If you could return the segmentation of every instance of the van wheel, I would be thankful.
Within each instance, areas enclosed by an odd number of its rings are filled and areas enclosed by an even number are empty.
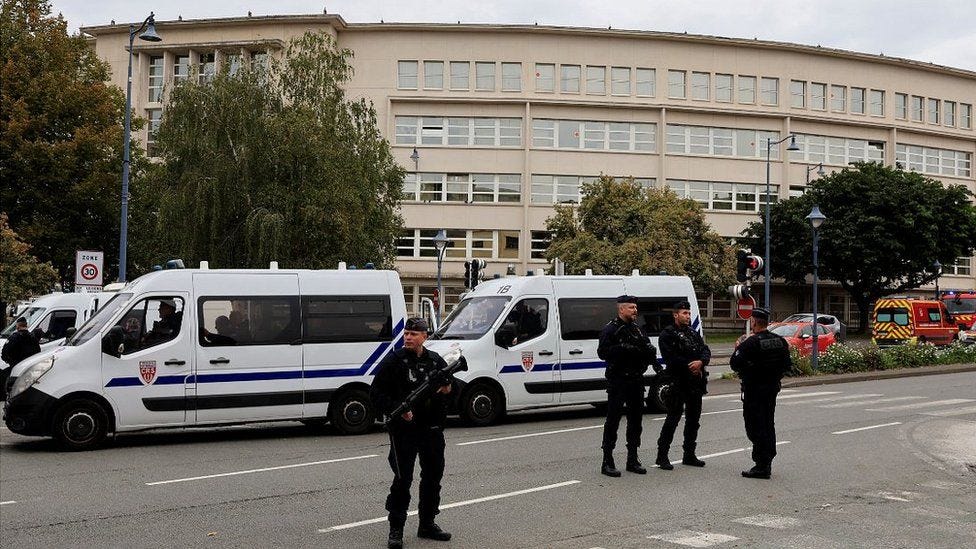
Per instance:
[[[476,426],[485,426],[495,423],[504,413],[504,405],[502,397],[496,389],[485,383],[477,383],[469,387],[462,397],[460,415],[467,423]]]
[[[366,433],[375,422],[375,413],[367,392],[360,389],[350,389],[339,394],[330,404],[328,412],[330,422],[341,434],[349,435]]]
[[[108,415],[100,405],[88,399],[79,398],[67,402],[61,406],[55,414],[52,431],[54,437],[64,449],[72,451],[81,451],[94,449],[100,445],[107,436],[108,424]]]
[[[663,413],[667,411],[666,393],[672,389],[670,382],[658,382],[651,385],[647,400],[648,406],[652,411]]]

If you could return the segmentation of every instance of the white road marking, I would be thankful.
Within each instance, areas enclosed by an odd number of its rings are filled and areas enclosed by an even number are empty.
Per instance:
[[[967,399],[957,398],[955,399],[947,399],[936,401],[925,402],[892,406],[870,409],[870,408],[865,411],[881,411],[879,412],[909,410],[930,407],[947,406],[951,405],[968,403],[974,401],[971,399]]]
[[[719,544],[737,540],[738,538],[730,535],[700,532],[685,530],[681,530],[673,533],[647,536],[648,539],[655,539],[675,544],[699,548],[704,548]]]
[[[947,490],[952,490],[968,486],[965,484],[956,482],[940,480],[933,480],[922,483],[921,486],[938,489]]]
[[[897,425],[901,425],[901,422],[892,422],[888,423],[875,425],[857,428],[839,431],[833,432],[830,434],[838,435],[851,433],[869,430],[884,427]]]
[[[817,396],[831,395],[842,394],[838,391],[819,391],[821,392],[799,393],[795,394],[791,394],[783,396],[781,395],[777,397],[777,401],[791,399],[812,397]]]
[[[441,510],[464,506],[507,498],[568,486],[581,483],[577,480],[570,480],[568,481],[501,494],[446,504],[440,506]],[[317,531],[320,533],[326,533],[336,531],[349,529],[361,526],[385,522],[389,519],[386,516],[320,529]],[[414,516],[418,514],[418,510],[409,511],[407,516]]]
[[[550,431],[530,433],[525,434],[508,436],[457,443],[456,446],[463,446],[493,442],[512,440],[526,438],[556,434],[603,428],[603,424],[596,425],[573,428],[562,429]]]
[[[731,398],[735,397],[736,393],[726,393],[722,394],[703,396],[702,399],[705,400]],[[791,393],[795,393],[799,391],[796,389],[782,389],[779,394]]]
[[[148,486],[152,486],[192,481],[248,474],[310,466],[342,462],[379,457],[375,454],[367,455],[304,463],[239,471],[208,475],[168,480],[145,483]]]
[[[880,491],[867,494],[868,496],[880,498],[893,501],[906,502],[910,502],[915,494],[914,492],[904,491],[894,492]]]
[[[926,412],[922,413],[925,415],[936,416],[952,416],[959,415],[976,414],[976,406],[971,406],[962,408],[938,411]]]
[[[906,511],[918,515],[942,519],[956,519],[968,516],[973,513],[963,510],[950,508],[938,505],[927,505],[918,507],[906,509]]]
[[[796,526],[800,524],[800,520],[793,518],[780,516],[769,514],[762,514],[753,516],[733,519],[732,522],[749,525],[778,529],[784,529]]]
[[[0,506],[5,505],[7,505],[17,503],[16,501],[12,500],[8,501],[6,501],[0,502]]]
[[[728,455],[741,452],[750,451],[752,447],[744,447],[710,454],[697,456],[700,459],[704,459]],[[778,446],[788,444],[792,441],[780,441],[775,444]]]
[[[815,403],[828,402],[834,402],[838,401],[860,399],[883,396],[883,394],[858,394],[854,395],[848,395],[833,397],[827,397],[801,401],[799,402],[791,402],[783,403],[783,405],[790,406],[802,405]]]
[[[921,396],[906,396],[902,397],[894,397],[879,399],[875,399],[838,403],[818,406],[818,407],[830,409],[833,408],[856,407],[857,406],[878,404],[910,400],[918,400],[928,398]]]

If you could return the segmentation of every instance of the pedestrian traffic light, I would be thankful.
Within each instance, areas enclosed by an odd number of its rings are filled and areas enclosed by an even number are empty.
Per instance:
[[[747,264],[749,277],[753,275],[758,271],[762,269],[764,265],[763,259],[759,256],[755,255],[749,255],[747,258]]]
[[[737,300],[746,299],[750,296],[750,292],[749,288],[745,285],[740,284],[738,285],[734,285],[729,287],[729,291],[732,297]]]

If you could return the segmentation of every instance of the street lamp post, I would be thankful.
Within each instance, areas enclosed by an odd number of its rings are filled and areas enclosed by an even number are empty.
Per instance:
[[[121,205],[120,236],[119,265],[119,282],[126,282],[127,246],[127,226],[130,162],[131,107],[132,70],[133,46],[135,35],[146,29],[138,36],[141,40],[152,42],[158,42],[162,39],[156,34],[153,11],[138,28],[130,24],[129,30],[128,66],[124,126],[123,163]]]
[[[415,167],[415,175],[418,171],[419,167],[419,160],[420,156],[417,149],[413,148],[412,154],[410,155],[410,159],[414,161]]]
[[[936,300],[940,300],[939,280],[941,276],[942,270],[942,265],[937,259],[932,265],[933,271],[936,275],[935,282],[935,296]]]
[[[444,307],[444,297],[443,293],[441,272],[443,257],[449,242],[444,229],[440,229],[433,239],[434,244],[437,254],[437,272],[438,312],[438,320],[443,317]]]
[[[772,147],[790,139],[790,143],[786,151],[797,151],[799,148],[796,143],[796,137],[793,133],[781,139],[773,142],[771,138],[767,138],[766,157],[766,164],[765,225],[765,244],[764,267],[764,307],[771,312],[770,293],[771,288],[770,279],[770,214],[771,202],[770,179],[771,162],[770,157]]]
[[[812,309],[813,313],[813,344],[811,358],[811,365],[813,370],[817,372],[818,366],[818,339],[819,325],[817,321],[818,279],[818,254],[819,234],[818,230],[826,219],[825,215],[820,211],[819,206],[815,204],[806,218],[809,222],[812,229],[813,241],[813,305]]]
[[[823,177],[826,173],[823,168],[823,164],[822,162],[815,165],[806,167],[806,185],[808,188],[810,181],[810,173],[816,168],[818,177]]]

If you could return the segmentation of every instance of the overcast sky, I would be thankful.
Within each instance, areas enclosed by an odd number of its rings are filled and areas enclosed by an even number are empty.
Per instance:
[[[126,0],[52,0],[53,10],[64,15],[72,32],[83,26],[140,21],[153,9],[158,20],[245,16],[249,10],[255,15],[322,13],[323,8],[340,15],[348,22],[446,22],[538,24],[682,32],[792,42],[912,59],[976,71],[976,1],[972,0],[591,0],[480,0],[476,2],[441,0],[344,0],[314,1],[292,0],[261,1],[219,0],[167,0],[161,3]]]

